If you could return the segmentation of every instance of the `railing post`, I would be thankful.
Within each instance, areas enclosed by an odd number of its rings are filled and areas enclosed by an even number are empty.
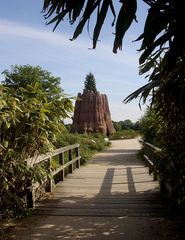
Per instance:
[[[30,179],[29,180],[28,178],[27,182],[26,186],[27,184],[26,191],[26,200],[27,208],[33,208],[34,206],[34,199],[32,189],[33,191],[32,187],[32,183]]]
[[[51,192],[52,190],[52,180],[50,175],[51,171],[51,156],[46,162],[46,169],[48,174],[47,178],[45,191],[47,192]]]
[[[60,180],[64,180],[67,173],[73,173],[74,167],[79,168],[80,166],[80,161],[79,144],[75,144],[73,145],[68,146],[58,149],[54,150],[54,152],[50,152],[44,155],[37,156],[36,159],[34,159],[30,158],[26,160],[28,165],[33,166],[33,165],[42,163],[47,172],[47,174],[44,179],[44,183],[42,184],[38,184],[38,182],[33,183],[28,181],[27,184],[26,189],[26,193],[24,197],[28,208],[32,208],[34,207],[34,203],[37,198],[37,195],[44,190],[46,191],[44,192],[51,192],[52,190],[53,184],[52,177],[56,176],[57,174],[61,174]],[[58,156],[59,158],[60,167],[52,171],[51,165],[51,161],[53,156]],[[67,161],[65,161],[65,156],[67,157],[65,154],[68,154],[68,157]],[[65,170],[68,169],[68,172]]]
[[[78,146],[75,150],[76,156],[77,157],[81,156],[80,155],[79,148]],[[80,160],[79,158],[76,162],[76,168],[80,168]]]
[[[63,167],[64,165],[64,152],[63,152],[59,154],[59,165],[60,163]],[[64,181],[65,179],[65,169],[63,169],[61,173],[61,180]]]
[[[159,149],[151,144],[146,142],[146,144],[144,141],[144,149],[145,159],[147,159],[147,165],[149,168],[149,173],[151,174],[153,171],[153,180],[155,181],[159,180],[159,176],[158,169],[157,170],[156,165],[157,157],[158,157],[157,153],[159,150]]]
[[[156,169],[154,169],[153,176],[153,180],[156,181],[158,180],[158,174]]]
[[[68,161],[71,161],[73,156],[72,155],[72,149],[69,150]],[[69,167],[69,173],[73,173],[73,164],[70,164]]]

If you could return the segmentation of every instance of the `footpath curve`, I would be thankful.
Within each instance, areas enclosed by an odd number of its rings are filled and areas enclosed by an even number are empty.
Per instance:
[[[102,240],[106,239],[115,240],[176,240],[176,227],[173,221],[167,217],[167,211],[160,201],[158,183],[153,181],[153,177],[148,174],[148,169],[144,165],[137,157],[137,153],[141,146],[136,138],[131,140],[122,140],[112,141],[112,147],[101,153],[96,154],[94,158],[86,165],[75,171],[75,173],[68,176],[64,182],[57,184],[55,191],[45,199],[38,202],[33,216],[27,218],[18,222],[13,228],[6,239],[9,240],[43,240],[66,239],[74,240],[78,239],[83,240],[91,239],[96,240]]]

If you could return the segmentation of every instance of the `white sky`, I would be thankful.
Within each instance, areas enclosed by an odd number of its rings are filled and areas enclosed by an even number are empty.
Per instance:
[[[61,86],[66,94],[72,96],[76,96],[78,92],[83,92],[85,76],[90,72],[94,74],[98,91],[102,93],[107,94],[111,113],[112,120],[119,121],[129,119],[135,122],[145,113],[139,109],[138,100],[128,104],[123,104],[122,100],[132,92],[146,83],[146,79],[142,76],[138,76],[138,59],[140,54],[136,51],[139,47],[140,43],[132,43],[142,32],[146,11],[146,6],[138,5],[138,12],[137,16],[139,23],[133,23],[123,42],[123,50],[118,52],[116,55],[112,53],[113,37],[114,28],[111,28],[112,16],[110,15],[107,21],[96,50],[89,50],[92,44],[85,27],[83,34],[78,39],[72,42],[68,40],[73,36],[73,29],[69,24],[60,25],[54,33],[52,30],[53,26],[46,26],[45,23],[46,22],[41,13],[43,0],[14,0],[10,1],[4,0],[0,0],[1,7],[0,10],[0,31],[1,35],[0,42],[0,72],[6,69],[10,69],[10,66],[15,64],[22,65],[29,64],[33,66],[40,66],[54,75],[61,78]],[[117,7],[120,4],[118,0],[116,1]],[[4,76],[0,76],[1,81]]]

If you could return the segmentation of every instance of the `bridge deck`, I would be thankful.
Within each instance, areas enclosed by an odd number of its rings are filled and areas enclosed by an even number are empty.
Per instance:
[[[113,141],[111,148],[104,152],[96,155],[94,159],[71,175],[63,182],[58,184],[52,194],[38,203],[34,212],[34,216],[25,223],[27,227],[21,231],[14,231],[14,235],[10,239],[38,240],[45,239],[93,239],[97,240],[106,239],[121,239],[134,240],[147,239],[154,240],[173,239],[173,232],[174,226],[171,221],[165,218],[167,211],[160,201],[159,194],[159,186],[148,173],[148,169],[144,166],[143,162],[139,161],[136,156],[137,152],[140,147],[139,142],[135,139],[131,140]],[[31,220],[32,227],[29,226]]]

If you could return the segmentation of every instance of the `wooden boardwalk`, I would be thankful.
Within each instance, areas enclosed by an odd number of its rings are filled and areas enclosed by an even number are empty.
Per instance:
[[[53,193],[41,201],[37,203],[34,214],[31,219],[27,219],[23,228],[16,229],[9,239],[25,240],[58,239],[96,239],[94,240],[110,239],[141,240],[139,239],[162,240],[173,239],[173,223],[169,220],[165,218],[167,211],[160,201],[158,182],[154,182],[152,177],[148,173],[148,168],[144,166],[143,162],[139,161],[136,156],[140,146],[136,138],[132,140],[113,141],[111,148],[104,152],[98,154],[86,165],[75,171],[75,173],[68,176],[64,182],[58,183]]]

